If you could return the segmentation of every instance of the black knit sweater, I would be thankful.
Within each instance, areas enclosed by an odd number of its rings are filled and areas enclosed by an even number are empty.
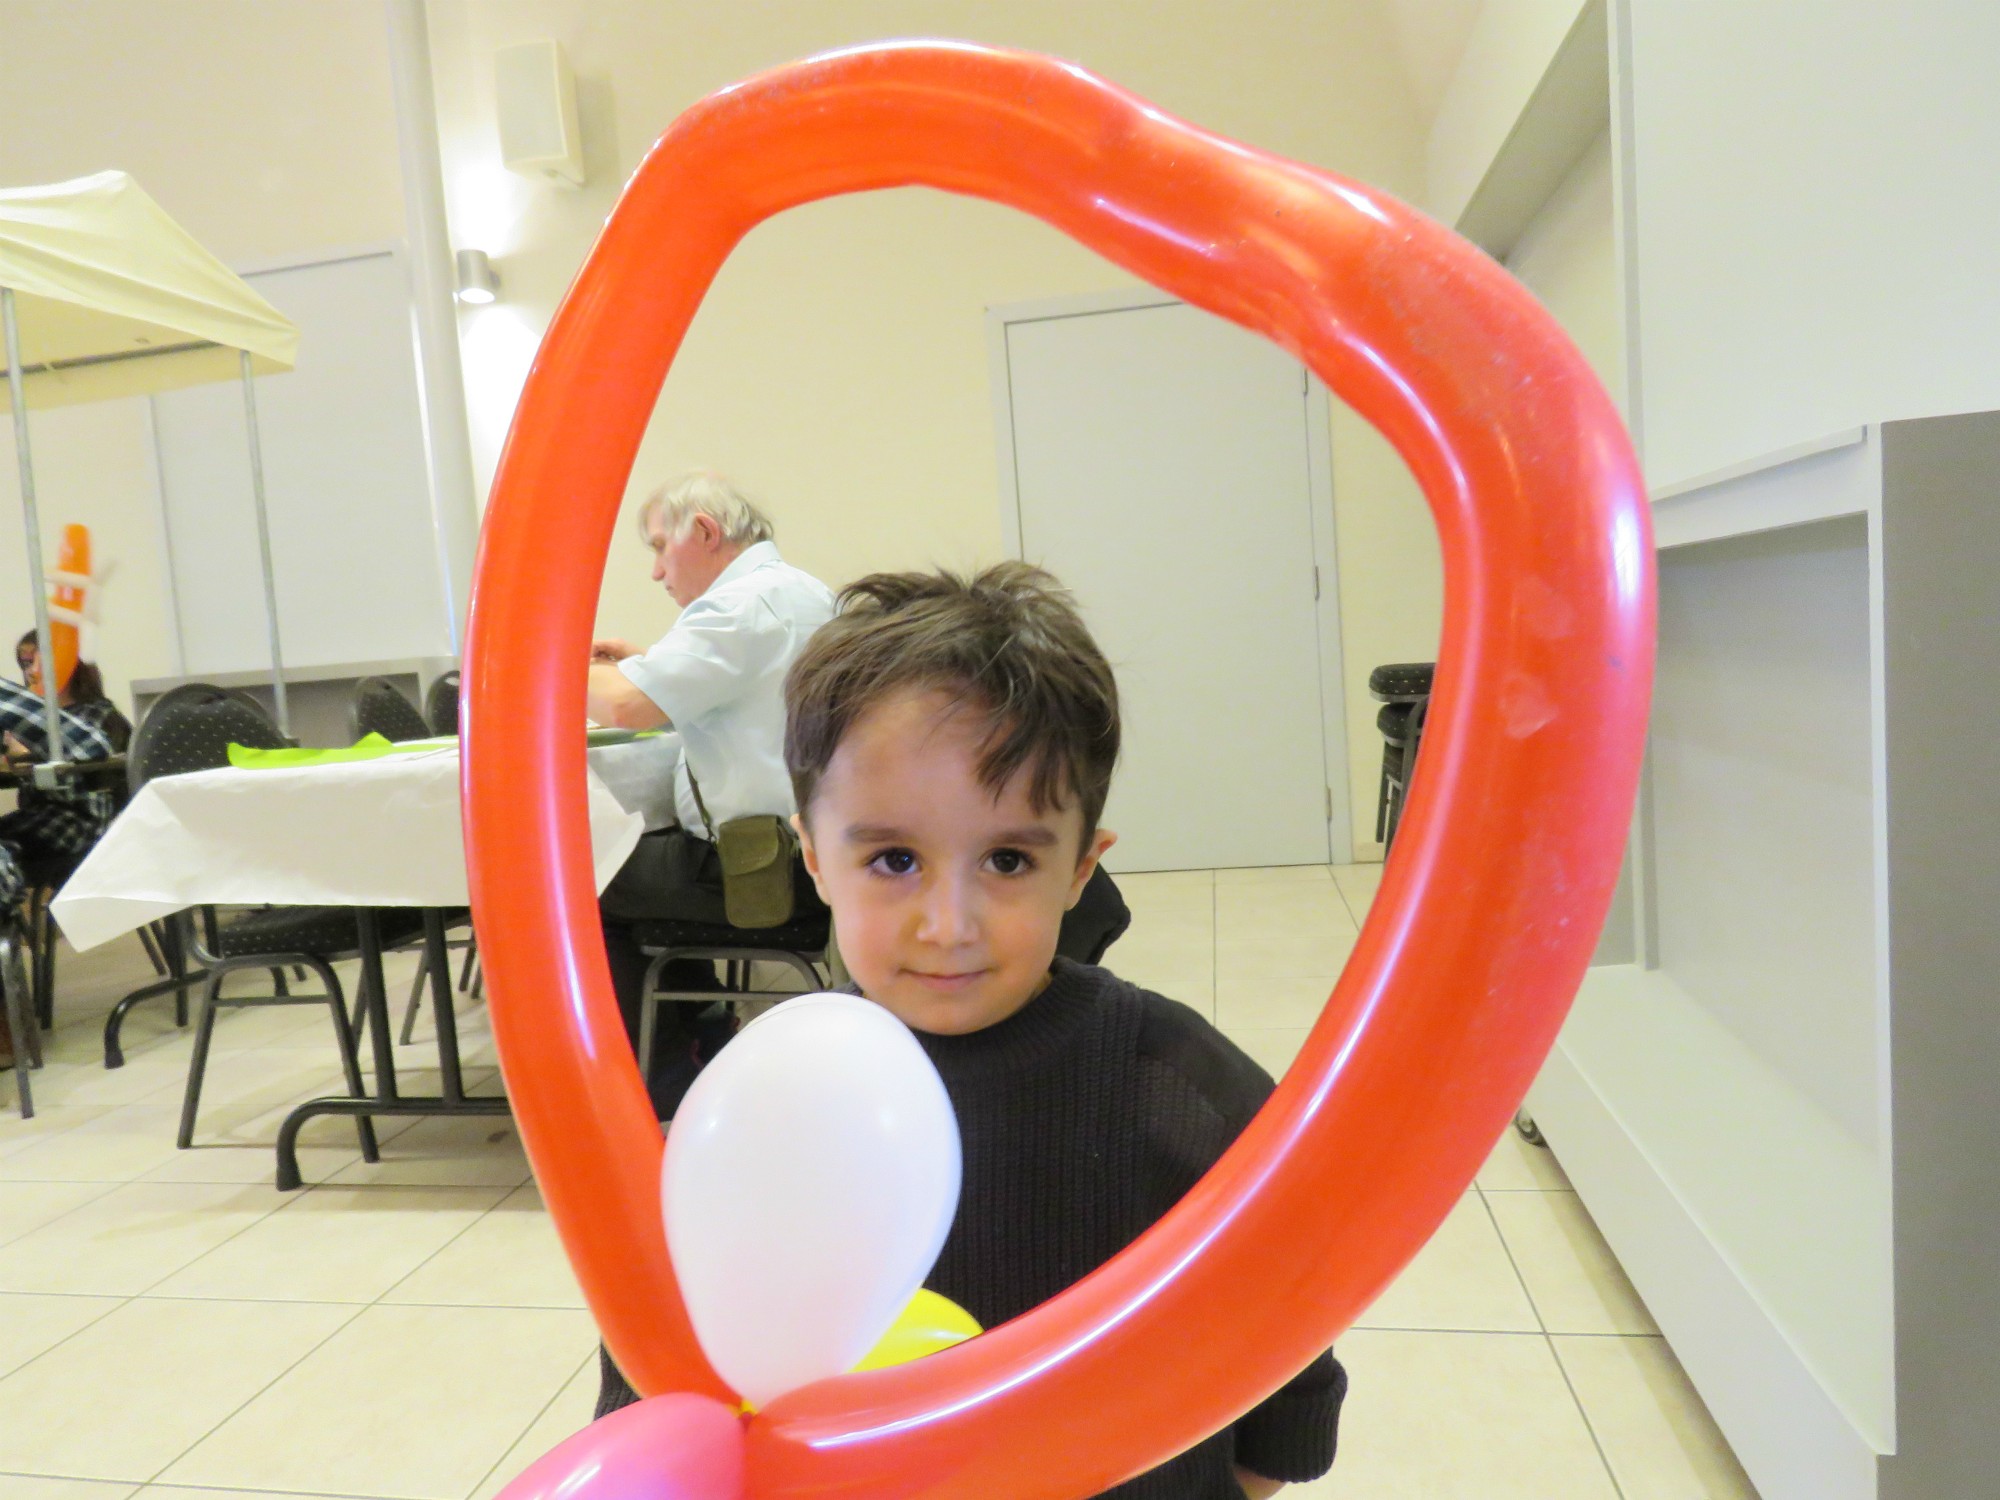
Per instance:
[[[1192,1009],[1125,983],[1106,971],[1056,959],[1050,984],[1026,1008],[995,1026],[963,1036],[917,1035],[945,1084],[957,1117],[964,1152],[961,1197],[952,1229],[926,1285],[964,1307],[985,1327],[995,1327],[1050,1299],[1115,1255],[1172,1207],[1234,1140],[1273,1089],[1269,1076]],[[1329,1352],[1239,1422],[1167,1463],[1107,1493],[1121,1500],[1243,1500],[1232,1466],[1284,1481],[1315,1478],[1331,1465],[1346,1376]],[[599,1415],[634,1399],[607,1359]]]

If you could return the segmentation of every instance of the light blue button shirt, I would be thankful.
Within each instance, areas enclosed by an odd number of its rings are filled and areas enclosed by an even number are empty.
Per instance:
[[[682,765],[676,777],[675,806],[683,827],[709,837],[688,781],[692,771],[715,825],[751,814],[792,814],[796,809],[784,758],[784,677],[812,634],[834,614],[834,596],[824,583],[783,562],[774,543],[761,542],[743,550],[699,597],[688,604],[665,636],[646,653],[620,661],[619,670],[666,714],[682,740]]]

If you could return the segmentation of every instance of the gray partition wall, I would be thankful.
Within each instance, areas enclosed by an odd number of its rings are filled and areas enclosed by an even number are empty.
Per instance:
[[[1766,1500],[1957,1500],[2000,1490],[2000,1003],[2000,713],[1988,675],[2000,640],[2000,413],[1873,424],[1657,495],[1661,648],[1646,791],[1631,864],[1631,959],[1595,966],[1531,1100],[1532,1111]]]

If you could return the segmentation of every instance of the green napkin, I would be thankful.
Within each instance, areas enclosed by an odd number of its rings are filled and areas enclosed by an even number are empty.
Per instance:
[[[365,761],[393,754],[420,752],[456,746],[459,742],[456,736],[393,743],[378,733],[371,733],[351,746],[338,748],[254,748],[232,743],[227,747],[230,765],[247,769],[289,768]],[[658,737],[663,730],[637,731],[611,728],[588,731],[587,742],[592,748]]]
[[[241,768],[258,769],[290,768],[364,761],[399,753],[423,752],[448,747],[457,743],[454,737],[393,743],[378,733],[371,733],[351,746],[339,748],[254,748],[232,743],[227,747],[230,765]]]

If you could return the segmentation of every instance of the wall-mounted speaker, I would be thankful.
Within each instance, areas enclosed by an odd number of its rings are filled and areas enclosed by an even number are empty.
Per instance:
[[[499,48],[495,54],[496,103],[504,164],[513,172],[566,187],[582,186],[585,175],[573,77],[560,43],[549,38]]]

